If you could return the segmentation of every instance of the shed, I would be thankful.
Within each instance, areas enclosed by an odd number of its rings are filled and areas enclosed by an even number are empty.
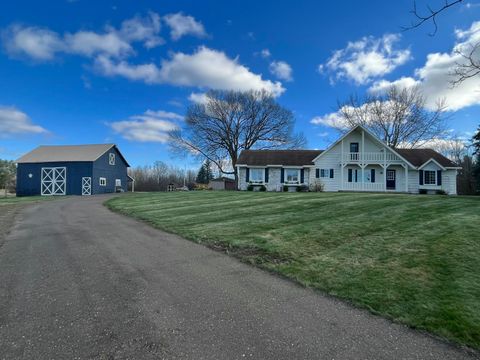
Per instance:
[[[17,196],[43,195],[47,196],[56,195],[89,195],[127,191],[128,174],[127,176],[128,163],[115,144],[97,144],[93,145],[40,146],[26,154],[17,160]]]
[[[213,190],[235,190],[236,188],[234,179],[226,177],[221,177],[210,180],[208,187]]]

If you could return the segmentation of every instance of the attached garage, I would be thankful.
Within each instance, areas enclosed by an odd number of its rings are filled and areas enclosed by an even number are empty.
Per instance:
[[[41,146],[26,154],[17,160],[17,196],[24,196],[39,195],[46,196],[69,195],[89,195],[127,191],[127,182],[132,179],[126,175],[129,165],[115,144],[99,144],[95,145]]]

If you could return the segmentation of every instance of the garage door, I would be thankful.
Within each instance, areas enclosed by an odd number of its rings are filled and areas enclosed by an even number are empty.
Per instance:
[[[41,177],[41,195],[66,195],[66,167],[49,167],[47,168],[42,168]]]

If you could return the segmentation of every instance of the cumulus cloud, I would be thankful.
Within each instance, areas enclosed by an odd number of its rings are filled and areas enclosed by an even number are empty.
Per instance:
[[[107,125],[111,127],[115,132],[124,138],[131,141],[146,142],[155,142],[164,143],[169,140],[169,132],[179,128],[179,121],[183,120],[183,116],[172,112],[147,110],[146,112],[140,115],[135,115],[131,116],[126,120],[108,123]]]
[[[347,129],[349,126],[343,117],[340,112],[331,112],[333,113],[329,113],[322,116],[316,116],[310,120],[310,123],[314,125],[320,125],[333,128],[340,129]]]
[[[7,137],[24,134],[43,134],[49,132],[41,126],[33,124],[33,123],[27,114],[14,107],[0,106],[0,137]]]
[[[480,104],[480,83],[477,77],[473,77],[464,81],[456,86],[452,86],[451,81],[455,79],[452,74],[457,64],[465,63],[467,60],[460,55],[459,52],[467,52],[474,45],[480,43],[480,21],[473,22],[469,30],[455,30],[456,42],[449,53],[432,53],[428,55],[424,66],[415,70],[414,76],[410,77],[404,77],[394,81],[382,80],[373,84],[369,91],[376,93],[383,91],[393,85],[401,87],[419,86],[427,98],[427,108],[434,109],[437,101],[441,99],[445,99],[448,110],[458,110],[473,105]],[[477,52],[476,56],[480,56],[480,52]]]
[[[231,59],[223,52],[207,48],[203,46],[192,54],[187,54],[180,52],[173,54],[170,59],[162,61],[160,67],[153,63],[137,65],[130,64],[124,61],[116,62],[107,57],[99,57],[96,61],[96,69],[107,76],[122,76],[132,80],[143,81],[150,84],[169,84],[173,85],[226,90],[259,90],[264,89],[271,92],[274,96],[278,96],[285,91],[281,83],[263,79],[260,75],[253,73],[246,67],[240,64],[237,59]]]
[[[90,57],[100,54],[107,56],[120,57],[135,53],[132,47],[132,42],[142,42],[145,47],[150,48],[162,44],[164,40],[159,36],[160,28],[160,18],[158,14],[151,12],[145,17],[136,16],[123,22],[119,29],[107,25],[102,32],[86,31],[78,31],[74,33],[66,33],[62,35],[49,29],[25,26],[17,24],[12,25],[2,32],[2,40],[7,53],[14,57],[22,56],[31,58],[38,61],[44,61],[53,60],[58,53],[66,53]]]
[[[205,104],[207,101],[207,97],[205,93],[191,93],[188,98],[190,101],[199,104]]]
[[[279,79],[287,81],[291,81],[293,80],[292,73],[293,72],[291,66],[287,63],[283,61],[274,61],[270,63],[269,68],[270,72],[274,75]]]
[[[204,37],[207,35],[202,23],[197,21],[194,17],[186,15],[180,12],[173,14],[169,14],[163,17],[166,24],[170,27],[171,31],[170,33],[172,40],[177,41],[182,37],[186,35],[191,35],[199,37]]]
[[[382,38],[364,37],[357,41],[348,43],[346,48],[334,51],[333,55],[329,58],[325,64],[318,65],[321,73],[329,73],[332,82],[342,79],[347,79],[352,80],[357,84],[365,84],[370,82],[374,79],[385,75],[391,72],[396,68],[411,59],[411,54],[409,49],[396,49],[395,45],[400,39],[400,35],[396,34],[385,34]]]

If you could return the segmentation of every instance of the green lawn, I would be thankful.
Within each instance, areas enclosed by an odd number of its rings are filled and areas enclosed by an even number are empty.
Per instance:
[[[322,290],[387,317],[475,348],[480,348],[480,198],[462,197],[334,193],[287,193],[217,192],[205,192],[132,194],[108,200],[107,205],[112,209],[145,221],[159,228],[228,252],[247,261],[295,280],[304,285]]]

